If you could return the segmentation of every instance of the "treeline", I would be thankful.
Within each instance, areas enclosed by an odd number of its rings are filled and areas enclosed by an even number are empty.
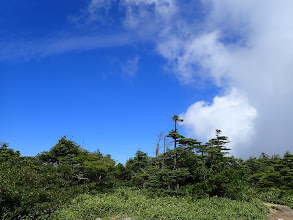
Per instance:
[[[173,141],[174,146],[171,150],[165,145],[163,153],[159,153],[161,134],[156,147],[156,157],[151,157],[141,151],[137,151],[134,157],[129,159],[124,166],[120,163],[116,164],[110,155],[104,155],[98,151],[94,152],[89,152],[73,141],[64,136],[48,151],[44,151],[34,157],[22,157],[20,153],[10,148],[7,143],[1,143],[0,150],[0,215],[4,219],[46,219],[58,208],[69,202],[79,194],[88,193],[92,194],[113,189],[118,186],[140,187],[148,190],[148,192],[157,196],[173,195],[180,196],[187,196],[193,200],[205,197],[215,196],[248,201],[254,197],[260,197],[264,200],[288,203],[293,202],[281,200],[288,195],[292,195],[293,183],[293,155],[288,152],[282,157],[275,155],[270,157],[263,152],[259,158],[252,157],[245,161],[228,155],[230,149],[227,148],[228,138],[222,135],[220,130],[216,130],[215,138],[203,144],[194,139],[186,138],[177,132],[178,123],[182,121],[178,116],[173,116],[174,128],[166,137]]]

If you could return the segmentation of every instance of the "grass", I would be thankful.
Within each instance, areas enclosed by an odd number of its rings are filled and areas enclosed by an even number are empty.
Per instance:
[[[274,209],[278,211],[281,211],[281,209],[276,206],[271,206],[270,208]]]
[[[118,219],[122,217],[136,217],[137,220],[144,219],[166,219],[171,220],[176,219],[181,220],[196,219],[200,220],[223,219],[257,219],[259,220],[267,218],[269,212],[268,208],[263,205],[261,201],[252,199],[251,202],[244,202],[232,200],[225,198],[216,198],[218,197],[201,199],[194,202],[188,202],[185,198],[167,197],[151,197],[147,195],[145,191],[131,188],[120,188],[111,193],[102,193],[94,195],[84,194],[79,196],[71,202],[71,205],[58,210],[53,214],[53,219],[60,220],[80,219],[87,220],[99,218],[103,218],[103,220],[112,219]]]
[[[257,197],[263,201],[268,202],[272,202],[274,203],[286,205],[293,209],[293,192],[291,191],[286,191],[274,188],[259,192],[257,196]]]

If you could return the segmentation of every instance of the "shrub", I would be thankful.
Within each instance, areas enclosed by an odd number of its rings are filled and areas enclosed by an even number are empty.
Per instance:
[[[105,219],[115,219],[123,217],[131,217],[135,216],[138,219],[201,219],[267,219],[268,209],[262,205],[261,200],[253,200],[250,202],[245,202],[237,201],[225,198],[217,198],[219,197],[200,199],[191,203],[186,198],[166,197],[148,197],[144,190],[135,190],[132,188],[118,188],[114,193],[91,195],[85,194],[79,196],[70,203],[72,204],[55,212],[52,218],[60,220],[65,219],[95,219],[99,217]]]

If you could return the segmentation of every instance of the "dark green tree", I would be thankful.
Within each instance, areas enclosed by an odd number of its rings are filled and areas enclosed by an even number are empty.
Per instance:
[[[230,149],[225,146],[228,142],[229,144],[228,137],[226,136],[222,136],[221,133],[222,133],[221,130],[217,129],[216,130],[216,137],[209,140],[206,144],[207,145],[206,149],[206,153],[207,155],[206,159],[207,164],[209,167],[213,165],[218,164],[218,162],[222,162],[225,161],[224,155],[228,154],[230,150]]]
[[[8,160],[13,159],[20,156],[20,152],[18,151],[14,151],[13,149],[9,148],[9,144],[4,142],[0,142],[0,163]]]
[[[83,178],[87,178],[88,180],[92,182],[96,182],[98,184],[111,184],[113,180],[111,179],[114,177],[114,173],[115,161],[111,159],[110,155],[103,156],[102,154],[89,153],[82,158],[78,158],[76,159],[80,159],[80,170],[83,171],[78,174],[78,175]]]
[[[175,115],[174,115],[172,119],[173,119],[174,123],[174,130],[171,130],[167,136],[165,137],[169,137],[173,139],[174,141],[174,169],[177,169],[177,156],[176,151],[177,143],[183,138],[185,137],[183,136],[177,132],[178,129],[177,128],[178,122],[183,122],[183,119],[180,119],[179,116]]]
[[[17,157],[17,158],[0,163],[0,216],[4,219],[48,219],[49,216],[54,210],[72,200],[77,193],[83,193],[84,191],[78,189],[67,182],[59,176],[54,167],[46,165],[41,161],[32,157]]]
[[[78,156],[83,153],[87,153],[82,148],[73,141],[65,136],[64,136],[59,140],[58,140],[57,144],[50,149],[50,151],[45,151],[38,155],[39,158],[43,161],[49,164],[52,164],[56,166],[63,164],[73,165],[77,163],[76,158]]]
[[[126,163],[126,169],[130,171],[131,175],[131,182],[136,185],[143,186],[141,185],[145,186],[145,182],[148,178],[149,175],[148,172],[147,172],[150,167],[150,159],[147,154],[141,151],[137,151],[135,156],[134,158],[130,158]]]

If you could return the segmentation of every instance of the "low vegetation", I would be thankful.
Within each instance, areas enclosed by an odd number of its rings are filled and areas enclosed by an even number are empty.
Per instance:
[[[270,202],[277,204],[287,205],[293,209],[293,193],[274,188],[270,188],[272,189],[263,190],[258,192],[258,195],[254,196],[257,197],[263,201]]]
[[[261,200],[252,200],[249,202],[238,201],[225,198],[220,198],[216,197],[210,198],[200,199],[196,201],[192,201],[187,198],[167,197],[152,197],[148,196],[148,193],[142,190],[134,190],[130,188],[119,188],[113,193],[106,193],[94,195],[83,194],[72,201],[70,205],[65,208],[56,211],[52,219],[64,220],[67,219],[86,220],[95,219],[99,217],[105,219],[118,219],[122,217],[134,217],[139,220],[150,219],[187,219],[193,220],[210,219],[267,219],[268,213],[268,209],[262,205]]]

